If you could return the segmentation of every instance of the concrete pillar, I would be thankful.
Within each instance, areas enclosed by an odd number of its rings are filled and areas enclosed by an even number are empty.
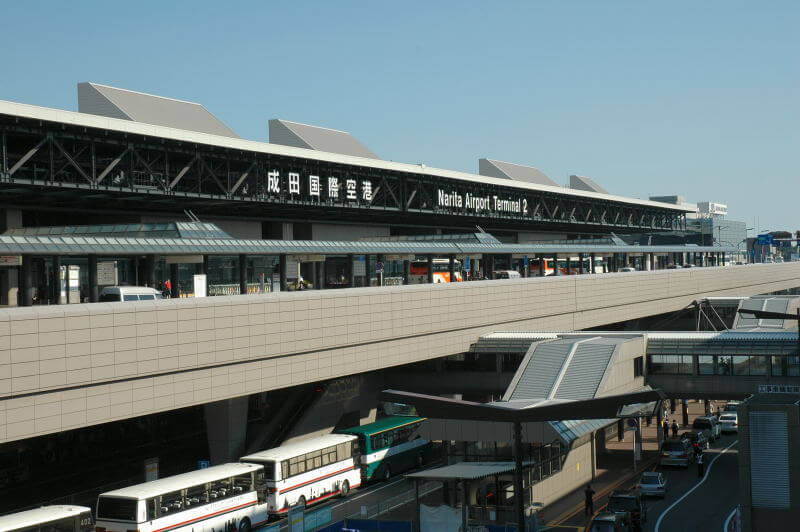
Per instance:
[[[591,274],[595,274],[595,266],[596,256],[594,252],[593,252],[589,254],[589,271]]]
[[[456,281],[455,274],[455,256],[453,255],[449,255],[448,260],[448,266],[449,278],[451,283]]]
[[[384,263],[384,259],[383,255],[379,254],[376,257],[376,277],[378,286],[383,286],[383,281],[385,268],[385,264],[383,264],[383,270],[379,273],[377,270],[377,263]]]
[[[208,275],[209,271],[209,255],[203,255],[203,261],[202,259],[201,269],[200,273],[203,274]]]
[[[280,289],[282,291],[288,291],[287,274],[287,254],[279,254],[279,267]],[[353,276],[352,273],[352,261],[351,264],[351,280]]]
[[[245,451],[248,405],[248,396],[241,397],[205,404],[204,409],[209,449],[209,456],[212,464],[215,465],[238,461],[239,457],[243,455]]]
[[[529,260],[527,255],[523,257],[522,262],[522,270],[521,274],[523,278],[525,278],[529,277]]]
[[[153,288],[157,288],[157,285],[155,277],[155,255],[146,255],[145,262],[145,280],[146,286]]]
[[[674,415],[676,410],[676,400],[673,398],[672,397],[669,401],[669,403],[670,413]]]
[[[558,260],[558,254],[556,253],[552,255],[553,263],[553,267],[554,271],[553,275],[557,275],[555,276],[561,275]]]
[[[88,257],[88,296],[90,302],[94,303],[99,301],[97,270],[97,254],[90,254]]]
[[[538,255],[538,257],[539,265],[538,263],[539,274],[540,278],[545,276],[545,265],[546,257],[543,255]]]
[[[681,400],[682,423],[683,427],[688,427],[689,423],[688,408],[688,403],[686,399]]]
[[[21,302],[22,306],[32,306],[33,302],[33,289],[32,266],[32,256],[28,255],[22,255],[22,268],[21,266],[22,274],[22,298]]]
[[[487,278],[491,279],[495,279],[495,259],[494,255],[489,255],[488,261],[487,261],[489,272],[487,272]]]
[[[579,272],[582,276],[585,272],[584,259],[585,258],[584,253],[579,253]]]
[[[238,277],[240,292],[241,295],[247,295],[247,255],[241,253],[238,258]],[[173,281],[173,286],[175,286],[177,282]],[[176,273],[177,276],[177,270]]]
[[[566,271],[567,275],[571,275],[572,271],[572,265],[571,256],[572,255],[568,254],[566,260]]]
[[[704,413],[705,415],[709,415],[711,413],[710,402],[708,399],[705,399],[704,402]]]
[[[349,268],[349,287],[355,287],[355,282],[354,259],[354,254],[348,254],[347,256]]]
[[[170,288],[170,298],[180,298],[180,293],[178,281],[178,272],[179,264],[174,263],[169,265],[170,267],[170,273],[169,275],[171,287]]]
[[[61,263],[60,256],[53,256],[51,260],[52,265],[51,278],[52,289],[51,300],[52,304],[61,304],[61,282],[60,275]]]
[[[410,274],[410,267],[411,261],[407,260],[403,260],[403,285],[407,285],[409,284]]]
[[[433,271],[434,267],[433,260],[433,256],[431,255],[427,255],[427,283],[432,285],[433,281]]]
[[[365,286],[371,286],[371,265],[370,256],[371,255],[367,254],[364,256],[365,260]]]

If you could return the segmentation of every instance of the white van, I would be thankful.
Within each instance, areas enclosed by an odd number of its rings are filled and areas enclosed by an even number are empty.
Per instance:
[[[162,294],[158,290],[149,287],[131,286],[110,286],[102,289],[99,298],[100,302],[110,302],[150,300],[162,299]]]
[[[495,279],[514,279],[521,278],[520,272],[513,270],[499,270],[494,272]]]

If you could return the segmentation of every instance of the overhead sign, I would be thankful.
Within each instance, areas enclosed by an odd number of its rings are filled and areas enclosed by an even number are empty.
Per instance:
[[[118,276],[117,261],[105,261],[97,263],[97,284],[100,286],[116,286],[118,283]]]
[[[504,197],[495,195],[478,196],[470,193],[462,194],[456,191],[449,191],[442,189],[438,189],[438,206],[468,213],[513,214],[528,215],[528,201],[526,198],[509,196]]]
[[[758,235],[757,238],[757,244],[763,246],[772,245],[773,241],[773,237],[771,234],[767,233],[767,234]]]
[[[796,394],[800,395],[800,385],[758,385],[758,393],[771,393],[792,394]]]
[[[22,266],[22,256],[16,256],[12,255],[10,256],[0,256],[0,266]]]

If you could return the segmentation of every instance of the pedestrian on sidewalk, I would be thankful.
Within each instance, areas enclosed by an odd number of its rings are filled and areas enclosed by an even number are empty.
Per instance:
[[[668,420],[665,418],[663,422],[663,436],[666,440],[669,436],[669,432],[670,428]]]
[[[678,436],[678,425],[674,419],[673,418],[671,426],[672,430],[672,435],[674,438]]]
[[[585,496],[585,515],[591,516],[594,514],[593,497],[595,493],[590,484],[588,484],[584,492]]]
[[[704,474],[704,468],[705,470],[704,464],[703,453],[701,452],[697,457],[697,462],[698,476],[699,478],[703,478]]]

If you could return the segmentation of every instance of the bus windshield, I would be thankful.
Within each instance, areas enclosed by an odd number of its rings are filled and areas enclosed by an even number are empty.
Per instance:
[[[134,499],[119,498],[111,497],[100,497],[98,501],[97,512],[97,518],[101,519],[137,522],[137,505],[138,501]]]

